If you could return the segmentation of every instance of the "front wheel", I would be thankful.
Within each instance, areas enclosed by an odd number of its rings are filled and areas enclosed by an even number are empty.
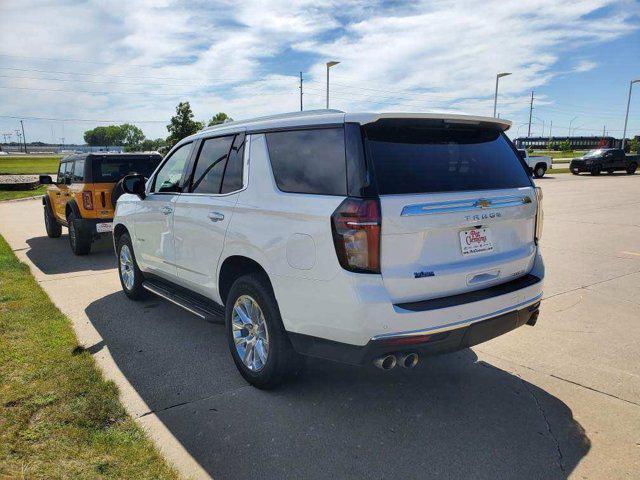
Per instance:
[[[274,388],[290,377],[298,373],[303,365],[303,357],[296,353],[292,346],[282,323],[278,306],[269,282],[263,275],[252,273],[238,278],[231,287],[225,306],[225,321],[230,352],[237,368],[246,381],[257,388],[266,389]]]
[[[635,174],[636,170],[638,165],[636,163],[632,163],[627,167],[626,172],[627,174],[631,175]]]
[[[595,176],[600,175],[601,171],[602,170],[598,167],[594,167],[591,171],[590,173]]]
[[[133,250],[132,243],[129,235],[124,232],[117,240],[116,244],[118,263],[118,271],[121,284],[123,290],[128,297],[133,300],[138,300],[146,297],[147,291],[142,287],[143,279],[142,273],[138,267]]]
[[[62,228],[54,216],[50,209],[48,205],[44,205],[44,219],[46,232],[49,238],[58,238],[61,236]]]

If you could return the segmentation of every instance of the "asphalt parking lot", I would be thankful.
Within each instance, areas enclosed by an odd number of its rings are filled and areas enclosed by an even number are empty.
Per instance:
[[[640,175],[574,176],[563,174],[537,180],[544,193],[545,222],[542,245],[548,273],[540,318],[535,328],[526,326],[468,351],[424,359],[415,370],[382,371],[310,360],[302,379],[272,393],[246,386],[230,358],[221,325],[208,323],[158,298],[134,304],[120,290],[112,248],[108,239],[96,245],[90,257],[73,257],[66,236],[50,240],[45,234],[40,200],[0,203],[0,231],[61,310],[71,317],[80,341],[121,388],[123,401],[180,469],[197,477],[208,473],[216,479],[257,478],[638,478],[640,465]]]

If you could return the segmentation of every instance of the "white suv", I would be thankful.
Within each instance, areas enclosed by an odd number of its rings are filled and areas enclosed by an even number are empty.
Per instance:
[[[538,245],[542,227],[541,192],[534,186],[516,149],[504,133],[511,123],[500,119],[444,114],[352,114],[331,110],[286,114],[210,127],[177,143],[148,181],[137,174],[126,177],[114,220],[114,239],[123,289],[134,300],[150,291],[202,317],[224,318],[232,358],[246,380],[257,387],[270,388],[301,367],[301,356],[320,357],[359,365],[372,363],[384,369],[415,366],[420,356],[470,347],[537,319],[545,272]]]

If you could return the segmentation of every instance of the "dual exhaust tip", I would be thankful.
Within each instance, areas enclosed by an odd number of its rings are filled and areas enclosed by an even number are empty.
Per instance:
[[[390,370],[394,368],[398,365],[404,368],[413,368],[419,363],[419,354],[412,352],[410,353],[402,353],[397,355],[393,354],[389,354],[378,357],[373,361],[374,365],[382,370]]]

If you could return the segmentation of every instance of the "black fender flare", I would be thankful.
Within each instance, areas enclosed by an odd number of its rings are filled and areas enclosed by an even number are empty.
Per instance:
[[[82,218],[79,208],[75,199],[70,199],[67,203],[65,207],[65,217],[69,218],[68,217],[69,211],[73,211],[76,215],[77,220]]]

